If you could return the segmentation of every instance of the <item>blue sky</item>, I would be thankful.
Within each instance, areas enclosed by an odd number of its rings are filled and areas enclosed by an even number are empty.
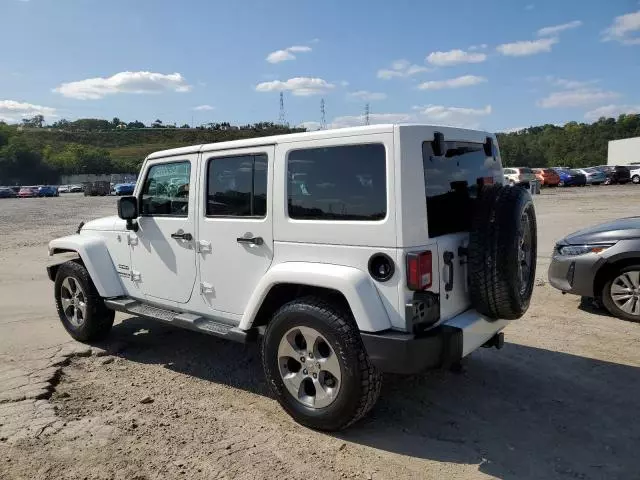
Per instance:
[[[325,0],[219,1],[117,0],[0,0],[0,41],[4,46],[0,64],[0,120],[13,121],[41,112],[48,121],[86,117],[136,119],[149,123],[158,117],[167,123],[184,123],[277,121],[279,112],[279,91],[284,91],[287,122],[316,128],[320,118],[320,100],[325,99],[327,124],[336,127],[363,123],[364,104],[370,103],[370,122],[411,121],[478,127],[494,131],[514,129],[538,124],[588,121],[625,112],[640,112],[640,3],[636,0],[591,1],[557,0],[461,0],[439,1]]]

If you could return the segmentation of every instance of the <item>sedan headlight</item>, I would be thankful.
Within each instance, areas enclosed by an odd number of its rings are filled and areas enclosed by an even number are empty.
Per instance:
[[[605,245],[601,244],[599,245],[561,245],[557,246],[556,251],[558,255],[565,256],[574,256],[581,255],[589,253],[600,253],[609,248],[614,244],[607,244]]]

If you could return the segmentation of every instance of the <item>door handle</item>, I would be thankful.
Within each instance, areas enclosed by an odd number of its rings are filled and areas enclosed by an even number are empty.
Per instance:
[[[181,233],[180,231],[175,233],[171,234],[171,238],[189,241],[191,241],[193,238],[192,234],[188,233]]]
[[[247,238],[243,237],[239,237],[238,239],[237,237],[237,242],[243,244],[250,244],[259,246],[264,244],[264,241],[262,237],[253,237]]]
[[[445,285],[445,291],[449,292],[453,289],[454,277],[454,267],[453,260],[454,256],[453,252],[446,251],[443,255],[444,264],[447,265],[449,272],[449,277]]]

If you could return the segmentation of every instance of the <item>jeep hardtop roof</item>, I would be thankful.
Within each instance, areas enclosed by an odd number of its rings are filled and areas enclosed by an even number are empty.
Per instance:
[[[327,138],[335,138],[367,134],[392,133],[395,128],[413,128],[417,127],[434,129],[438,129],[447,136],[447,132],[464,132],[466,136],[476,138],[495,137],[491,132],[465,129],[447,126],[411,123],[403,123],[401,124],[385,124],[322,130],[252,138],[196,145],[171,149],[155,152],[149,155],[146,159],[154,159],[178,155],[184,155],[208,151],[225,150],[297,142]]]

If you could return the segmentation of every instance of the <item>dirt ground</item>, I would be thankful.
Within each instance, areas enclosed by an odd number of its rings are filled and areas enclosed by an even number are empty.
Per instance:
[[[109,340],[90,356],[68,356],[52,374],[44,404],[52,405],[55,418],[34,434],[23,438],[0,437],[0,479],[223,479],[315,479],[348,478],[399,479],[499,478],[504,479],[640,479],[640,418],[637,413],[640,394],[640,325],[617,320],[571,296],[563,296],[546,283],[546,271],[554,241],[577,229],[607,219],[638,214],[639,187],[602,186],[545,191],[535,198],[539,232],[539,252],[536,288],[529,313],[505,329],[506,345],[501,351],[480,349],[469,357],[463,372],[434,371],[410,377],[386,376],[380,401],[368,418],[341,434],[318,433],[295,424],[269,395],[255,345],[244,346],[141,319],[120,317]],[[69,341],[54,312],[51,286],[43,269],[48,239],[74,231],[79,221],[115,213],[115,199],[70,195],[52,199],[0,200],[0,361],[15,368],[29,364],[25,359]],[[11,422],[0,413],[0,422]]]

